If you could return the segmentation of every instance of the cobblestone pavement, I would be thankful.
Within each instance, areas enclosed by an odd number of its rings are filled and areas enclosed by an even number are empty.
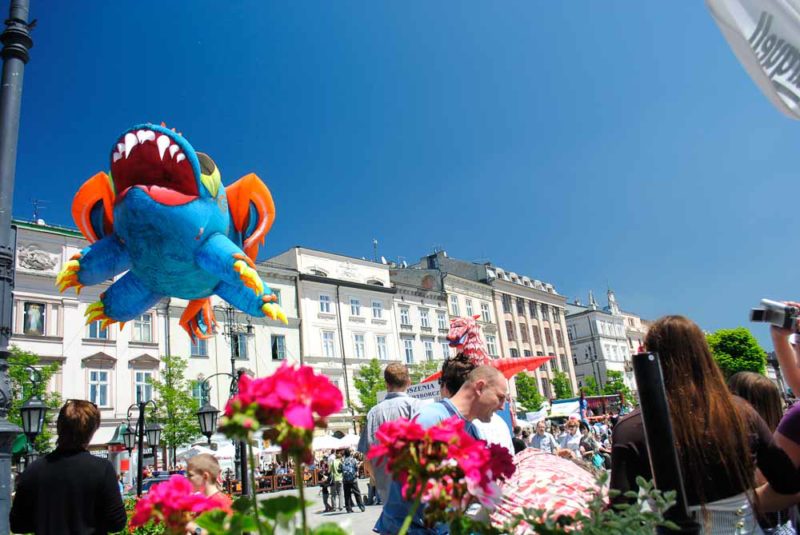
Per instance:
[[[332,522],[338,524],[354,535],[374,535],[372,529],[381,513],[382,506],[366,506],[365,512],[361,513],[356,506],[353,513],[341,512],[323,513],[324,508],[319,487],[306,488],[306,499],[312,503],[308,510],[308,521],[312,527],[328,522]],[[297,495],[297,490],[289,490],[263,494],[259,494],[259,499],[265,499],[271,497],[283,495]],[[366,478],[358,483],[362,491],[362,496],[366,496]]]

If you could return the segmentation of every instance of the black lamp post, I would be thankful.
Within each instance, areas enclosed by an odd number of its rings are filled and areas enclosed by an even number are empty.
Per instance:
[[[25,66],[29,59],[29,49],[33,46],[30,31],[34,23],[28,23],[29,13],[29,0],[10,0],[9,17],[5,21],[6,28],[1,34],[3,66],[0,88],[0,534],[9,533],[9,518],[11,498],[11,456],[12,444],[21,429],[7,420],[12,401],[7,373],[8,346],[12,331],[15,244],[11,225],[22,90]]]
[[[158,408],[156,404],[153,400],[149,400],[133,404],[129,407],[127,412],[128,428],[123,434],[123,439],[127,448],[129,448],[129,453],[133,448],[133,440],[135,439],[138,448],[137,457],[137,496],[141,496],[142,492],[144,441],[145,434],[147,434],[149,445],[153,448],[154,458],[154,463],[157,469],[157,464],[156,451],[159,444],[162,427],[156,423],[146,424],[145,419],[145,409],[148,404],[152,404],[154,409]],[[136,428],[135,438],[130,431],[130,422],[132,411],[138,408],[139,413]]]
[[[237,393],[238,387],[238,376],[236,362],[240,356],[240,352],[239,337],[245,335],[246,339],[253,336],[254,328],[249,318],[244,328],[236,321],[237,310],[233,307],[229,305],[223,308],[225,319],[225,328],[222,334],[228,338],[230,344],[231,358],[231,376],[233,379],[231,385],[231,398]],[[247,474],[247,455],[246,446],[243,441],[236,442],[235,466],[237,476],[242,484],[242,491],[244,495],[249,495],[249,486]]]
[[[202,434],[207,438],[209,445],[211,444],[211,436],[216,432],[218,416],[220,411],[210,403],[210,380],[215,377],[220,376],[226,376],[231,378],[232,382],[230,397],[234,396],[238,387],[238,378],[244,370],[240,370],[234,375],[224,372],[220,372],[212,375],[202,380],[200,384],[203,405],[197,412],[198,420]],[[247,473],[247,455],[244,441],[235,442],[236,448],[235,465],[237,477],[242,485],[242,491],[243,495],[250,495]]]
[[[20,413],[23,431],[27,439],[25,459],[25,467],[29,466],[38,456],[37,452],[34,445],[36,437],[40,434],[44,426],[44,421],[48,408],[39,396],[38,391],[41,387],[42,379],[41,372],[33,366],[27,365],[18,365],[23,366],[29,370],[33,393],[31,397],[23,403],[20,409]]]

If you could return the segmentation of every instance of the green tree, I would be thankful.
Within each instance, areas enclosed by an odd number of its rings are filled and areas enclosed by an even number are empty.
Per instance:
[[[412,384],[418,384],[422,380],[441,370],[442,361],[423,361],[409,366],[409,373]]]
[[[726,378],[740,371],[749,371],[764,374],[766,363],[766,353],[760,346],[749,330],[743,327],[732,329],[722,329],[706,336],[707,340],[716,361],[722,370]]]
[[[517,402],[523,405],[527,411],[534,411],[539,410],[541,406],[546,400],[539,392],[537,387],[535,378],[523,372],[515,376],[515,381],[517,393]]]
[[[199,421],[196,414],[199,408],[199,402],[192,395],[192,383],[186,379],[187,360],[178,356],[164,356],[162,360],[164,364],[160,380],[152,380],[155,394],[154,398],[158,407],[156,411],[156,419],[163,427],[161,438],[162,445],[170,449],[173,460],[177,448],[190,443],[200,435]]]
[[[371,408],[377,404],[377,393],[385,388],[385,383],[383,377],[383,371],[379,360],[372,358],[367,365],[361,367],[355,375],[354,382],[359,395],[360,406],[356,409],[363,414],[366,414]]]
[[[574,395],[568,375],[564,372],[560,371],[556,371],[551,382],[556,399],[566,399],[574,397]]]
[[[22,428],[20,409],[24,402],[33,396],[39,396],[49,409],[46,414],[42,431],[36,438],[34,446],[41,453],[50,451],[54,435],[52,425],[61,406],[61,396],[57,393],[47,392],[47,387],[52,377],[61,368],[57,362],[43,366],[39,364],[40,357],[34,353],[13,346],[9,349],[11,353],[8,359],[9,367],[8,373],[10,380],[12,404],[8,416],[10,422]],[[25,366],[33,366],[41,373],[41,379],[38,383],[34,383],[31,370]]]
[[[632,392],[624,382],[624,376],[622,372],[612,370],[608,370],[607,375],[606,382],[603,388],[603,393],[606,395],[611,395],[621,393],[626,403],[635,403],[635,399]]]
[[[598,385],[594,376],[585,376],[583,379],[583,385],[580,390],[582,390],[585,396],[593,396],[600,395],[600,389]]]

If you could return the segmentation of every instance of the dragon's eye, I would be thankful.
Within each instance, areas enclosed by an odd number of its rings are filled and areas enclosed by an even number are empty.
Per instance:
[[[200,152],[196,152],[198,157],[202,174],[205,175],[211,176],[216,168],[215,162],[206,154]]]

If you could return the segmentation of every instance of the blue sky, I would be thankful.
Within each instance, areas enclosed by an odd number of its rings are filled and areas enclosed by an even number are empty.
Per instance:
[[[796,202],[800,126],[771,107],[736,61],[702,2],[611,1],[599,2],[244,2],[50,2],[32,0],[35,45],[25,75],[14,216],[31,218],[34,198],[44,202],[40,215],[51,223],[72,225],[69,209],[73,194],[86,178],[107,167],[108,150],[122,130],[141,121],[166,122],[215,159],[227,184],[250,171],[261,175],[276,199],[279,217],[267,240],[267,256],[300,245],[371,258],[373,237],[379,239],[379,255],[412,261],[440,246],[459,259],[482,260],[555,284],[559,293],[584,300],[590,288],[602,296],[610,283],[622,307],[652,319],[667,313],[687,314],[708,330],[746,325],[748,310],[762,297],[798,299],[797,267],[800,261]],[[766,342],[766,328],[756,325],[753,331]]]

